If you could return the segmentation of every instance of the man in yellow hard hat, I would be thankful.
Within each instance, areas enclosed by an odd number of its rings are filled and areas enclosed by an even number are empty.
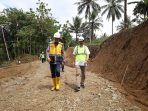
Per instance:
[[[53,87],[51,88],[52,92],[54,90],[59,90],[60,88],[60,66],[63,60],[64,52],[64,48],[63,43],[60,42],[60,38],[61,36],[59,32],[56,32],[54,35],[54,40],[49,43],[47,50],[47,61],[48,61],[50,65],[50,69],[53,83]]]
[[[73,55],[75,56],[75,60],[76,72],[77,88],[75,90],[76,92],[80,91],[80,88],[85,88],[84,81],[85,83],[86,68],[89,57],[90,52],[87,46],[85,45],[84,44],[84,39],[81,35],[78,39],[79,43],[79,45],[78,45],[74,48]],[[80,69],[80,71],[79,71],[78,69]],[[80,72],[80,74],[78,73]]]

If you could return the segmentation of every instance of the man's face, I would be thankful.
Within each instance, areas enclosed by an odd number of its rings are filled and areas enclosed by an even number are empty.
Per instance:
[[[56,44],[57,43],[59,42],[59,38],[56,38],[54,39]]]
[[[83,44],[85,42],[83,41],[79,41],[80,44]]]

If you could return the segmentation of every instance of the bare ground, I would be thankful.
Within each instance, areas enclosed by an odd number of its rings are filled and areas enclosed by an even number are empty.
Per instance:
[[[86,88],[81,90],[80,92],[74,92],[75,84],[75,69],[66,66],[65,68],[65,72],[62,72],[61,76],[61,90],[59,91],[50,91],[51,86],[51,80],[48,63],[43,63],[43,64],[39,61],[35,61],[35,62],[24,64],[20,66],[20,73],[16,75],[10,76],[10,74],[8,74],[7,78],[6,76],[0,79],[0,111],[142,111],[139,107],[135,105],[130,103],[125,97],[124,95],[120,93],[113,83],[101,77],[99,77],[95,74],[88,72],[87,73],[86,84]],[[0,69],[0,75],[2,75],[8,71],[11,72],[9,68],[7,69]],[[26,68],[25,73],[23,73],[23,67],[27,67],[28,64],[29,68]]]

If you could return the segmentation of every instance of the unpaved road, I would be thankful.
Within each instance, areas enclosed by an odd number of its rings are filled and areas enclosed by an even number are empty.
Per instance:
[[[13,76],[7,77],[0,79],[0,111],[140,111],[142,110],[138,107],[130,103],[118,90],[113,84],[113,83],[94,74],[89,72],[87,72],[86,84],[86,88],[81,90],[80,92],[74,92],[75,82],[75,68],[65,67],[65,72],[62,72],[61,83],[61,90],[59,91],[50,91],[51,85],[51,80],[50,73],[48,67],[49,67],[48,63],[43,63],[43,65],[40,61],[36,61],[31,63],[30,69],[32,65],[34,69],[30,70],[28,69],[23,75]]]

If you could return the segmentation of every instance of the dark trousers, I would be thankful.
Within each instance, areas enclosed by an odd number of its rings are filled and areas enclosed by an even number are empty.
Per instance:
[[[64,71],[64,63],[62,63],[61,66],[63,73]]]
[[[44,63],[44,58],[40,59],[42,60],[42,63]]]
[[[52,78],[59,77],[60,77],[60,64],[50,64],[50,69]]]

